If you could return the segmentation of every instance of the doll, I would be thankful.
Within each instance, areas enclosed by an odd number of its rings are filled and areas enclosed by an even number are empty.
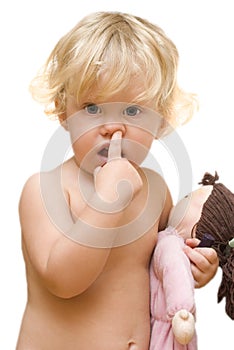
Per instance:
[[[234,195],[224,185],[214,183],[219,179],[216,173],[214,177],[206,173],[201,183],[203,186],[182,199],[171,211],[168,222],[168,226],[165,230],[158,233],[158,241],[151,259],[150,270],[151,296],[151,337],[150,350],[197,350],[197,343],[195,325],[195,317],[196,309],[194,297],[194,283],[189,260],[183,250],[185,239],[196,235],[201,241],[200,246],[212,246],[217,252],[219,259],[219,266],[223,269],[222,281],[218,293],[218,302],[226,296],[226,313],[234,320],[234,249],[232,249],[234,232]]]

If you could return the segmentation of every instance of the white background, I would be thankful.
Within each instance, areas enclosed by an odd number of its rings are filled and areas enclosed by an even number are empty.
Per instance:
[[[85,15],[96,10],[113,10],[129,12],[146,18],[161,26],[177,46],[180,53],[180,62],[179,79],[183,87],[198,94],[200,102],[200,110],[189,123],[178,131],[185,145],[192,164],[194,189],[206,170],[213,173],[217,169],[221,181],[234,191],[233,144],[234,121],[233,100],[234,62],[233,37],[234,27],[232,1],[198,0],[191,1],[179,0],[132,1],[121,0],[114,2],[108,0],[62,1],[44,0],[40,1],[20,0],[1,2],[0,15],[1,52],[0,56],[1,122],[0,132],[1,152],[1,228],[2,242],[0,249],[1,286],[0,291],[0,350],[13,350],[15,346],[26,299],[26,289],[24,265],[21,253],[20,228],[18,220],[18,201],[22,187],[28,176],[40,169],[40,162],[45,146],[57,127],[57,123],[48,120],[40,106],[32,100],[28,92],[28,84],[45,60],[59,38],[74,26]],[[196,291],[197,313],[197,330],[199,338],[199,350],[208,350],[233,349],[233,339],[234,323],[225,315],[223,303],[217,305],[216,298],[220,277],[220,271],[209,285],[202,289]],[[153,155],[162,162],[174,200],[177,200],[177,187],[176,170],[170,165],[170,161],[158,154]],[[157,146],[153,146],[153,152],[157,153]]]

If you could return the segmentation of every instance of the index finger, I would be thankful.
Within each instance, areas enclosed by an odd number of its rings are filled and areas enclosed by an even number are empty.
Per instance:
[[[122,132],[120,131],[118,131],[113,134],[111,139],[109,148],[108,153],[108,162],[114,159],[118,159],[121,158],[122,149],[121,145],[122,141]]]

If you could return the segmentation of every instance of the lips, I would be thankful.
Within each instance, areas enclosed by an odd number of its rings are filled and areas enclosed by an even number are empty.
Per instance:
[[[108,157],[108,153],[110,145],[110,143],[108,142],[104,142],[106,143],[102,143],[99,148],[97,153],[99,153],[97,154],[103,157],[107,157],[106,158]]]
[[[98,153],[98,155],[99,155],[105,158],[108,158],[108,153],[109,147],[105,147],[101,149]]]
[[[108,157],[109,148],[110,144],[104,144],[106,145],[102,145],[102,146],[98,152],[98,155],[102,157],[107,159]],[[122,150],[121,155],[121,157],[124,158],[124,154]]]

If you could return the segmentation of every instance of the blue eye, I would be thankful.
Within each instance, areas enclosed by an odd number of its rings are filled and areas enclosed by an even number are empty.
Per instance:
[[[127,107],[124,111],[124,115],[126,115],[132,117],[133,117],[139,114],[142,111],[136,106],[131,106]]]
[[[99,105],[94,104],[90,104],[88,105],[84,108],[89,114],[90,114],[94,115],[100,113],[101,111],[100,107],[97,106]]]

